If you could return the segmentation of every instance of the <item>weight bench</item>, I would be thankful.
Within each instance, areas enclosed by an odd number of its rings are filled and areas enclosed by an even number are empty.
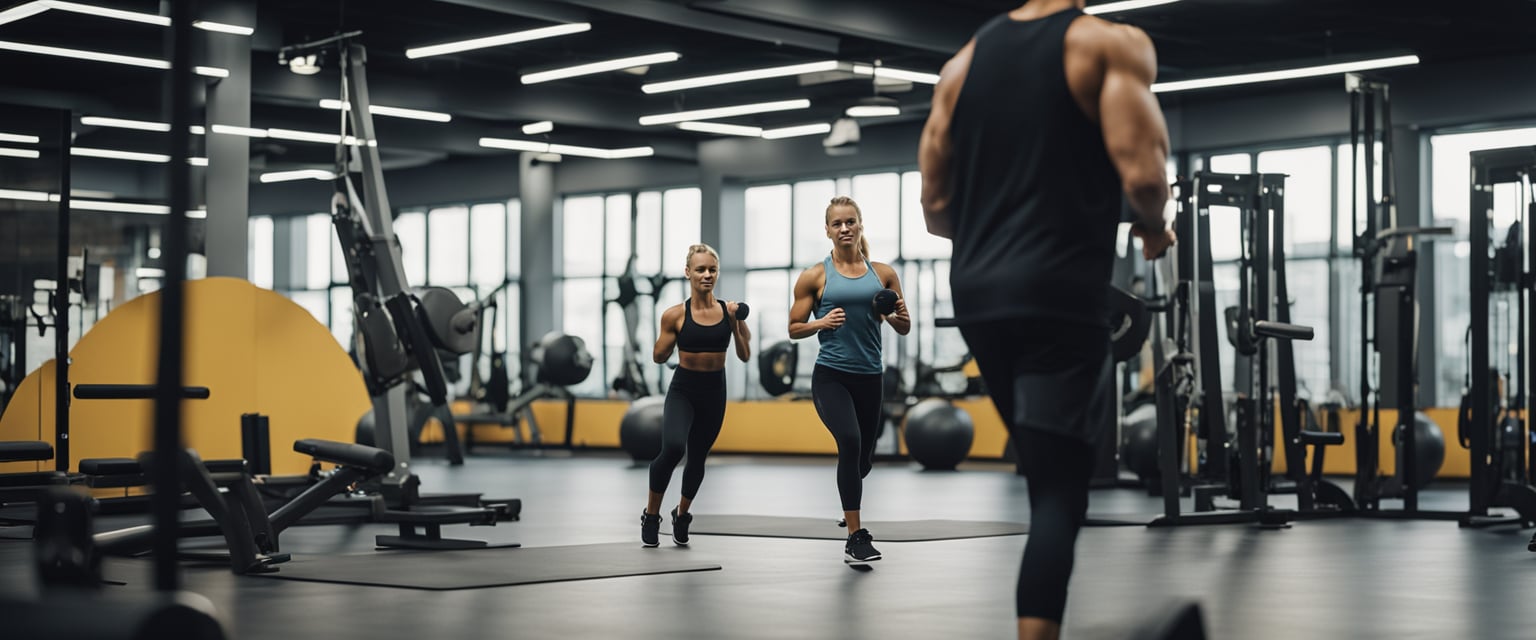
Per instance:
[[[229,547],[228,559],[235,574],[275,571],[274,566],[289,559],[280,549],[279,534],[334,496],[345,492],[358,482],[386,473],[395,466],[393,456],[382,450],[355,444],[313,439],[295,441],[294,450],[320,461],[339,465],[333,472],[269,514],[265,508],[243,460],[199,461],[194,452],[188,451],[183,456],[181,474],[186,487],[212,518],[183,522],[178,529],[181,537],[223,536]],[[104,553],[115,555],[139,555],[152,549],[154,533],[152,527],[146,525],[96,534],[94,543]],[[101,478],[143,478],[147,460],[108,459],[92,461],[91,469],[102,472]],[[187,557],[225,559],[223,555],[183,553]],[[218,492],[221,487],[229,492],[228,500]]]

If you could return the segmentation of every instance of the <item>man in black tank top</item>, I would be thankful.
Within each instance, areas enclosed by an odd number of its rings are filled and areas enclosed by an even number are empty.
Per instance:
[[[1088,482],[1095,462],[1094,449],[1115,417],[1106,304],[1123,191],[1137,215],[1133,228],[1148,259],[1162,254],[1174,240],[1163,214],[1169,191],[1165,169],[1168,146],[1166,127],[1150,87],[1157,67],[1151,42],[1142,31],[1083,15],[1084,0],[1033,0],[988,22],[943,69],[920,145],[924,213],[930,233],[953,239],[951,283],[955,315],[1000,414],[1010,430],[1020,473],[1028,478],[1032,528],[1022,561],[1017,594],[1019,638],[1058,638],[1077,535],[1086,514]]]

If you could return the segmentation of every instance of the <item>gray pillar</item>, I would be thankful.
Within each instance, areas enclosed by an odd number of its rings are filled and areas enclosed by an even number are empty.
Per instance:
[[[554,165],[534,160],[536,154],[522,153],[519,162],[519,194],[521,206],[521,247],[517,248],[521,267],[521,303],[519,309],[524,344],[538,339],[555,328],[559,321],[559,298],[554,291],[556,262],[560,259],[554,221]],[[589,349],[600,349],[602,345],[589,345]]]
[[[297,288],[296,284],[302,285],[306,274],[307,243],[307,228],[302,217],[294,216],[285,216],[273,218],[273,269],[272,288],[279,291]]]
[[[701,173],[701,240],[716,248],[721,255],[720,276],[717,289],[723,299],[751,302],[747,299],[745,253],[745,184],[728,179],[718,171],[706,168]],[[746,398],[749,386],[748,368],[744,366],[727,366],[728,378],[727,386],[733,398]],[[757,328],[763,319],[760,314],[752,314],[747,321],[754,332],[754,355],[760,346],[756,342]]]
[[[246,136],[215,134],[210,129],[205,137],[209,165],[206,171],[206,202],[209,214],[206,225],[205,253],[208,259],[208,276],[247,278],[249,162],[249,140]],[[250,126],[251,37],[218,32],[199,31],[204,42],[207,65],[229,69],[230,75],[214,82],[207,90],[206,103],[207,125],[219,124],[243,127]],[[257,3],[244,0],[204,0],[201,4],[203,17],[212,21],[241,26],[256,27]]]

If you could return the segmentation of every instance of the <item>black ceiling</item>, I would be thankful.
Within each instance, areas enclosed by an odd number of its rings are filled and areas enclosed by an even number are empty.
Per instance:
[[[480,136],[544,139],[551,142],[606,147],[652,144],[660,157],[688,160],[696,143],[717,136],[637,123],[640,116],[679,110],[802,97],[812,99],[812,109],[729,119],[724,122],[769,127],[832,121],[849,105],[877,90],[869,78],[846,73],[818,78],[815,84],[787,78],[652,95],[639,90],[647,82],[737,70],[833,59],[935,73],[981,22],[1019,2],[990,0],[259,0],[251,64],[252,126],[334,132],[337,112],[317,108],[318,100],[339,94],[335,65],[314,76],[298,76],[277,64],[278,48],[357,29],[369,52],[369,82],[376,104],[451,112],[454,121],[445,124],[377,117],[379,137],[392,166],[418,165],[451,157],[512,153],[479,147]],[[1187,0],[1105,17],[1146,28],[1158,46],[1161,80],[1174,80],[1229,72],[1405,52],[1417,53],[1427,63],[1535,52],[1536,1],[1484,0],[1463,3],[1371,0]],[[0,100],[72,108],[83,114],[157,120],[161,71],[0,50]],[[0,26],[0,40],[160,58],[162,27],[60,12],[50,12]],[[406,48],[579,21],[593,24],[587,33],[416,60],[404,56]],[[643,74],[616,72],[527,86],[519,83],[521,73],[662,50],[679,52],[680,61],[652,66]],[[254,140],[253,171],[327,163],[331,153],[321,144]],[[932,91],[921,83],[879,88],[901,102],[904,114],[865,125],[922,118]],[[79,144],[130,149],[153,133],[81,127]],[[157,0],[81,0],[88,3],[150,13],[158,12]],[[556,130],[543,136],[523,136],[519,127],[535,120],[554,120]]]

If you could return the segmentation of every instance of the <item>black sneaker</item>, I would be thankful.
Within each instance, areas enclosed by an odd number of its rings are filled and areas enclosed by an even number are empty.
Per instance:
[[[659,528],[662,520],[661,516],[643,512],[641,520],[641,535],[643,546],[648,547],[655,547],[659,545]]]
[[[682,546],[687,546],[689,542],[689,536],[688,529],[694,517],[689,513],[684,513],[680,515],[675,507],[670,513],[672,525],[672,536],[675,544]]]
[[[864,565],[882,558],[881,554],[872,546],[873,537],[867,530],[862,528],[849,535],[845,548],[845,563],[853,565]]]

